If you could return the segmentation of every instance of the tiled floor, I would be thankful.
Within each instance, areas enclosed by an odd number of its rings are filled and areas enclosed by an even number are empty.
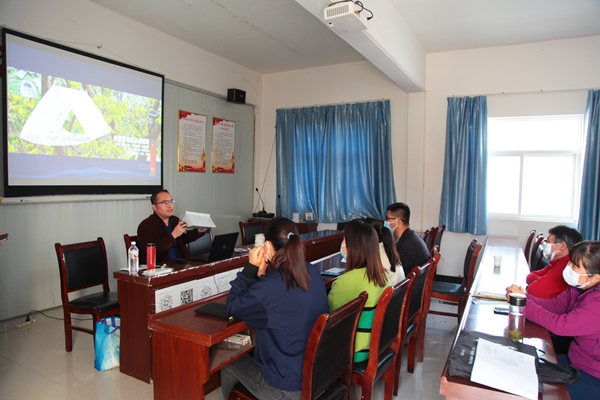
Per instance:
[[[35,314],[36,324],[20,329],[14,329],[16,323],[23,322],[23,318],[0,324],[0,362],[0,400],[25,399],[116,399],[129,400],[153,398],[153,386],[120,373],[117,368],[103,372],[95,370],[93,364],[94,357],[92,336],[81,332],[74,332],[74,347],[72,352],[68,353],[64,351],[64,333],[62,321],[47,318],[39,314]],[[456,320],[431,315],[428,319],[426,338],[425,363],[418,363],[415,374],[407,374],[406,369],[406,349],[404,353],[402,378],[399,396],[395,399],[439,399],[439,381],[443,365],[448,355],[450,343],[456,328]],[[63,313],[60,307],[44,313],[61,319]],[[221,391],[217,390],[206,396],[210,400],[222,400]],[[374,399],[383,398],[381,381],[377,386]],[[360,399],[360,392],[356,386],[352,392],[352,399]]]

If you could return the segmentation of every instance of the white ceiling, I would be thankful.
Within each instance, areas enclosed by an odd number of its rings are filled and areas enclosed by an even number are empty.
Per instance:
[[[359,61],[366,59],[323,23],[294,0],[89,0],[97,4],[258,72],[269,73]],[[538,42],[542,41],[600,35],[600,0],[361,0],[366,8],[378,1],[386,1],[394,7],[426,53]],[[325,7],[329,0],[313,0]],[[377,14],[368,24],[377,24]]]

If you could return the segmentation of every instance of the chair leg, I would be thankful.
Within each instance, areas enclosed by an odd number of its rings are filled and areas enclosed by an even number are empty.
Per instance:
[[[393,366],[389,367],[391,368],[393,367],[394,375],[393,391],[393,395],[397,397],[400,383],[401,366],[402,360],[402,354],[404,345],[402,344],[398,347],[398,351],[396,357],[396,361]],[[406,339],[404,338],[403,338],[402,342]]]
[[[416,332],[414,332],[410,339],[408,346],[407,365],[407,371],[410,373],[414,373],[416,349],[417,345],[418,331],[420,330],[420,326],[418,326]]]
[[[65,341],[65,346],[66,352],[71,352],[73,347],[72,342],[73,342],[72,337],[71,321],[71,317],[69,312],[65,311],[64,314],[64,319]]]
[[[396,374],[395,374],[397,359],[395,359],[389,367],[387,371],[384,376],[384,400],[392,400],[392,395],[393,393]]]
[[[420,325],[419,327],[417,341],[417,361],[419,362],[423,362],[424,360],[424,348],[426,324],[426,320],[422,320]]]

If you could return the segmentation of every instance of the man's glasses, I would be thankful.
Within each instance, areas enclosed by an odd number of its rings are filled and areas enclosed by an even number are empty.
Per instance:
[[[170,199],[172,200],[166,200],[159,202],[153,203],[156,205],[161,204],[165,206],[169,204],[173,204],[175,203],[174,199]]]

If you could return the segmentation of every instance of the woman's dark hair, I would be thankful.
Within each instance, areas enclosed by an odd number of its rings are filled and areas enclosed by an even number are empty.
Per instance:
[[[272,267],[279,270],[285,279],[287,289],[294,285],[298,285],[302,290],[307,291],[310,277],[306,268],[304,252],[304,246],[298,233],[296,225],[288,218],[278,217],[271,220],[267,225],[265,231],[265,240],[271,242],[275,248],[276,254],[272,261]]]
[[[347,260],[346,271],[350,271],[358,268],[365,267],[368,281],[376,284],[381,287],[385,287],[387,283],[386,273],[381,263],[379,252],[378,243],[379,243],[377,234],[374,228],[362,220],[353,220],[346,225],[344,229],[344,238],[346,243],[347,255]]]
[[[570,249],[569,254],[570,261],[578,266],[583,265],[588,275],[600,274],[600,241],[591,240],[593,241],[583,241],[576,244]]]
[[[396,265],[400,264],[400,257],[397,251],[394,238],[391,231],[383,226],[383,222],[380,220],[372,218],[365,218],[364,220],[368,225],[372,226],[377,234],[379,243],[383,243],[384,248],[386,255],[387,255],[391,265],[390,268],[392,272],[396,272]]]

